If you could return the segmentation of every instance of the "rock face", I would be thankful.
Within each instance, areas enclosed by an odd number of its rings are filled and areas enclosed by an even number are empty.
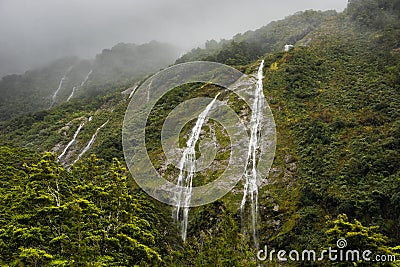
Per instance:
[[[400,54],[400,47],[398,48],[396,48],[391,51],[393,55],[394,54]]]
[[[285,166],[284,174],[283,176],[283,180],[284,182],[288,182],[289,185],[290,183],[290,181],[296,181],[295,174],[297,170],[297,161],[292,155],[288,154],[286,154],[284,158]]]

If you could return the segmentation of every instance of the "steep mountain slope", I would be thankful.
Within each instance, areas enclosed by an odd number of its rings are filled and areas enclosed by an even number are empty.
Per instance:
[[[277,149],[274,162],[266,185],[260,191],[260,245],[284,250],[323,249],[336,246],[337,238],[346,238],[349,249],[366,249],[383,254],[398,254],[400,241],[400,54],[400,28],[398,1],[352,1],[342,14],[306,11],[254,32],[247,33],[217,47],[190,53],[179,60],[200,59],[220,59],[247,73],[256,73],[260,59],[265,60],[264,81],[264,92],[275,118],[278,136]],[[50,256],[42,258],[43,264],[56,261],[81,262],[84,257],[94,263],[127,265],[132,264],[159,264],[158,254],[166,266],[255,266],[256,251],[251,245],[248,234],[240,231],[241,225],[239,208],[243,186],[240,182],[228,195],[214,203],[191,210],[187,243],[183,244],[171,223],[170,208],[145,196],[136,195],[138,189],[129,175],[121,188],[128,188],[129,194],[119,193],[125,203],[131,197],[144,200],[134,210],[147,221],[123,227],[120,232],[110,232],[110,239],[104,235],[100,226],[112,225],[116,209],[111,208],[111,219],[103,216],[105,199],[116,200],[111,197],[115,179],[126,174],[112,158],[116,157],[123,162],[121,139],[121,127],[130,92],[138,85],[134,81],[116,86],[107,86],[94,97],[73,99],[47,110],[1,122],[1,145],[27,147],[38,152],[54,151],[59,157],[84,122],[76,139],[60,162],[73,171],[67,172],[48,155],[36,167],[37,155],[26,150],[20,153],[14,148],[3,148],[1,155],[14,155],[14,157],[2,156],[0,166],[17,175],[10,185],[3,175],[3,195],[7,195],[8,188],[40,188],[37,200],[46,199],[27,215],[21,207],[26,204],[33,205],[33,190],[29,191],[16,208],[6,201],[2,206],[10,221],[5,220],[0,232],[3,262],[29,261],[28,249],[38,249]],[[152,111],[147,128],[147,147],[154,166],[173,177],[177,170],[164,169],[162,148],[159,139],[163,121],[173,108],[184,100],[199,96],[214,96],[219,89],[214,86],[190,84],[175,89],[164,97]],[[48,222],[40,219],[40,224],[33,224],[39,213],[50,219],[59,216],[66,216],[64,212],[83,200],[90,205],[75,207],[64,225],[72,237],[71,242],[61,234],[51,235]],[[54,176],[74,184],[64,185],[66,203],[76,203],[57,208],[57,201],[50,201]],[[72,227],[81,215],[88,234],[84,242],[77,237],[78,229]],[[333,266],[331,261],[315,262],[287,262],[288,266]],[[225,143],[223,131],[210,122],[205,125],[207,135],[213,129],[220,143]],[[76,165],[70,166],[97,132],[96,141]],[[292,31],[276,40],[278,33],[271,40],[269,33],[273,28]],[[215,172],[204,172],[196,183],[203,183],[214,178]],[[242,42],[264,45],[265,51],[256,49],[249,57],[250,47]],[[244,114],[242,102],[230,99],[235,111]],[[76,251],[77,243],[86,248],[74,258],[68,251]],[[122,262],[117,259],[131,259],[131,248],[142,253],[130,261]],[[281,51],[285,42],[295,45],[293,50],[286,52]],[[29,239],[38,228],[42,238],[33,242]],[[49,178],[39,179],[46,171],[54,169]],[[223,153],[218,158],[222,163],[226,158],[226,151],[219,147]],[[190,126],[182,131],[182,144]],[[104,162],[89,156],[95,152]],[[30,167],[22,167],[19,161],[27,161]],[[380,266],[382,263],[364,263],[368,266]],[[65,244],[67,252],[58,248],[59,244]],[[11,235],[15,228],[20,235]],[[104,251],[112,245],[117,249]],[[274,261],[271,266],[282,266]],[[18,246],[22,247],[21,251],[15,252]],[[353,263],[343,262],[344,267]],[[391,262],[385,266],[397,266]]]
[[[77,71],[72,72],[72,67],[80,61],[76,58],[69,58],[57,61],[45,68],[29,71],[22,75],[11,75],[3,77],[0,82],[1,94],[0,99],[1,119],[7,119],[17,115],[25,114],[29,112],[50,108],[53,104],[53,100],[57,100],[57,94],[64,93],[57,88],[68,87],[72,88],[75,84],[77,79],[83,79],[83,77],[79,77],[78,69],[82,67],[81,66],[77,67]],[[87,67],[82,65],[83,71],[81,72],[88,72]]]
[[[310,32],[316,29],[322,23],[331,17],[336,15],[336,11],[324,11],[326,12],[307,10],[309,11],[299,12],[282,20],[275,21],[259,29],[234,36],[232,40],[223,40],[218,43],[213,40],[206,42],[205,49],[197,48],[186,54],[176,61],[178,63],[197,60],[204,60],[218,62],[233,65],[243,65],[248,64],[263,55],[267,53],[282,51],[286,44],[294,44]]]
[[[395,52],[400,31],[394,29],[389,32],[373,29],[367,31],[344,14],[323,24],[320,28],[306,36],[302,42],[307,42],[309,47],[300,47],[291,52],[271,59],[271,68],[266,75],[266,95],[270,98],[281,139],[281,150],[277,150],[277,155],[288,156],[281,159],[286,166],[282,177],[277,179],[282,189],[286,186],[295,186],[288,193],[286,201],[279,190],[270,197],[276,202],[280,210],[267,215],[271,220],[280,222],[270,240],[278,247],[293,247],[304,248],[302,244],[306,242],[312,247],[317,247],[321,244],[326,244],[324,233],[327,229],[323,226],[326,220],[323,216],[334,216],[344,212],[351,218],[356,218],[368,225],[379,225],[382,233],[389,237],[389,243],[396,246],[399,242],[399,179],[400,153],[397,140],[399,121],[400,88],[399,79],[399,54]],[[266,199],[265,206],[272,200]]]
[[[103,83],[118,82],[118,83],[131,81],[139,77],[143,77],[159,70],[171,64],[178,55],[178,49],[170,45],[159,43],[155,41],[150,41],[152,42],[142,45],[120,43],[116,45],[111,49],[106,49],[96,56],[93,66],[94,71],[93,75],[93,79],[99,84]]]
[[[44,68],[26,72],[25,74],[19,75],[10,75],[3,77],[0,83],[0,120],[8,119],[20,115],[50,108],[60,103],[68,101],[72,98],[83,97],[87,96],[92,97],[100,93],[104,94],[107,89],[115,84],[123,84],[129,81],[134,81],[140,79],[173,63],[178,53],[177,49],[169,45],[158,43],[154,41],[147,44],[140,45],[120,43],[111,49],[106,49],[93,60],[84,60],[76,58],[68,58],[57,61]]]

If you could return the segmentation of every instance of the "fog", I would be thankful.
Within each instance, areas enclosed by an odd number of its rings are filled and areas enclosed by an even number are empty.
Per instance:
[[[19,73],[64,56],[75,55],[83,57],[92,57],[103,49],[111,47],[120,42],[144,43],[154,40],[171,43],[179,47],[183,52],[202,44],[207,40],[212,39],[219,40],[223,38],[227,39],[238,33],[256,29],[267,24],[271,21],[281,19],[298,11],[310,9],[319,10],[335,9],[341,12],[345,7],[348,0],[279,0],[162,0],[4,0],[0,0],[0,76],[11,73]]]

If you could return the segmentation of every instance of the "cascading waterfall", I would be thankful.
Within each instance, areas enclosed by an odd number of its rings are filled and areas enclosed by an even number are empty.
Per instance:
[[[67,99],[67,102],[72,98],[77,88],[78,87],[74,86],[70,95]]]
[[[219,94],[218,93],[215,97],[207,106],[198,117],[195,125],[187,142],[187,147],[184,149],[182,157],[179,164],[180,172],[177,183],[181,190],[175,194],[176,207],[176,211],[174,213],[174,217],[180,228],[183,241],[185,241],[186,237],[188,222],[189,204],[190,206],[192,191],[192,182],[194,175],[196,171],[196,156],[195,147],[198,140],[200,136],[202,126],[206,120],[208,114],[215,102]]]
[[[59,155],[57,159],[58,161],[62,159],[71,145],[74,144],[79,133],[83,126],[84,126],[85,122],[82,122],[76,131],[73,136],[73,138],[67,145],[64,149],[62,153]]]
[[[92,74],[93,70],[90,70],[89,73],[88,73],[83,81],[80,86],[84,86],[85,84],[88,80],[90,75]]]
[[[248,196],[250,197],[251,205],[250,204],[251,224],[251,228],[253,241],[256,248],[259,246],[258,241],[257,221],[258,211],[258,199],[257,168],[257,151],[259,148],[260,128],[263,117],[263,113],[262,113],[264,97],[263,90],[263,68],[264,62],[263,60],[258,68],[256,89],[254,95],[254,101],[252,107],[252,111],[250,125],[250,138],[244,175],[245,181],[243,195],[243,197],[240,208],[242,216],[242,222],[244,219],[244,214],[245,206]]]
[[[88,74],[87,74],[85,78],[80,85],[81,86],[74,86],[70,95],[67,99],[67,102],[71,99],[78,88],[84,86],[84,84],[88,81],[89,77],[93,71],[94,70],[90,70]]]
[[[60,79],[59,85],[57,89],[53,94],[52,96],[52,100],[50,106],[51,107],[53,106],[56,100],[57,95],[61,88],[66,78],[66,75],[64,75],[61,80]]]
[[[52,96],[52,100],[50,106],[50,108],[55,104],[57,95],[60,90],[61,89],[63,84],[66,79],[67,74],[70,72],[73,66],[70,66],[67,71],[61,79],[59,83],[59,85],[57,89],[53,94]]]
[[[98,127],[90,140],[86,146],[81,152],[78,156],[76,160],[72,163],[74,164],[91,148],[96,139],[99,132],[109,121],[108,119],[105,123],[104,123],[99,127]],[[90,122],[90,119],[89,120]]]

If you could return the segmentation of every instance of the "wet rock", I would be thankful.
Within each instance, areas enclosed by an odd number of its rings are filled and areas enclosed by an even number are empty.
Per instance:
[[[289,154],[285,154],[284,161],[285,159],[285,163],[291,163],[296,162],[296,160],[293,156]]]
[[[279,205],[278,204],[274,204],[273,211],[278,212],[279,210]]]
[[[292,163],[287,164],[287,170],[291,172],[296,172],[297,170],[297,166],[296,162],[292,162]]]

